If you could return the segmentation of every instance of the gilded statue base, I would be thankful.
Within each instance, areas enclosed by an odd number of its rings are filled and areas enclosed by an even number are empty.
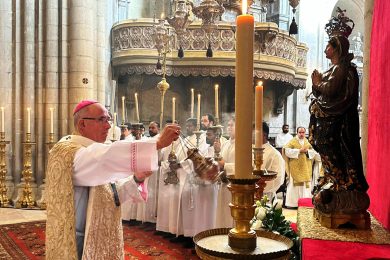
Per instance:
[[[329,189],[323,189],[314,195],[313,203],[315,208],[313,214],[319,221],[322,226],[330,228],[339,228],[341,225],[349,223],[355,225],[359,229],[369,229],[371,223],[369,214],[367,210],[370,204],[369,195],[365,192],[344,190],[346,191],[333,191]]]
[[[371,224],[370,215],[367,211],[363,212],[364,213],[346,214],[329,214],[323,213],[320,211],[316,209],[313,210],[313,215],[319,222],[322,226],[333,229],[340,228],[340,226],[348,223],[352,224],[358,229],[370,229]]]

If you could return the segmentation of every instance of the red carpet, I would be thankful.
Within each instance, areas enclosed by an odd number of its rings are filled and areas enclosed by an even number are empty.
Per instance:
[[[45,247],[44,243],[45,239],[45,222],[31,222],[24,223],[5,225],[0,226],[0,259],[31,259],[36,260],[45,259]],[[159,236],[153,234],[153,231],[145,231],[137,227],[124,226],[125,255],[125,259],[200,259],[193,253],[191,249],[185,249],[179,244],[175,244]]]

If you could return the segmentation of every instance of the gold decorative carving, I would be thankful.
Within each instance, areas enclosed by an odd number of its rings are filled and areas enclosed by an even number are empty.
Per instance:
[[[13,204],[12,203],[11,199],[9,198],[7,194],[8,190],[6,184],[7,167],[6,160],[6,145],[10,143],[10,142],[5,140],[5,132],[1,132],[0,135],[0,207],[9,207]]]
[[[30,181],[31,182],[33,174],[32,167],[32,148],[36,143],[31,141],[31,133],[26,133],[26,141],[22,143],[23,145],[23,154],[24,152],[23,160],[23,164],[22,177],[24,180],[24,185],[21,197],[18,199],[15,205],[16,208],[35,208],[36,204],[36,203],[32,190]]]
[[[187,55],[185,59],[177,58],[177,51],[173,51],[166,56],[167,62],[166,75],[181,76],[234,76],[235,44],[235,25],[225,22],[220,22],[217,28],[207,33],[201,26],[200,22],[196,21],[191,24],[181,36],[180,42],[177,35],[170,35],[169,44],[172,50],[177,50],[181,46]],[[298,43],[295,39],[284,32],[279,31],[277,25],[273,23],[256,23],[255,30],[257,39],[254,43],[255,52],[259,54],[254,56],[255,68],[255,77],[287,82],[298,88],[305,88],[307,75],[306,68],[307,48],[304,44]],[[128,74],[153,74],[162,75],[161,71],[156,70],[155,63],[159,55],[154,49],[155,45],[153,36],[155,23],[149,18],[119,23],[112,28],[112,57],[113,65],[121,75]],[[216,59],[211,60],[206,58],[204,52],[210,41]],[[138,60],[142,57],[142,63]]]

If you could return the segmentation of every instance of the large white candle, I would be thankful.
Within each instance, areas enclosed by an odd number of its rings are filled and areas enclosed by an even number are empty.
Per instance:
[[[215,84],[215,117],[218,118],[219,118],[218,113],[219,115],[219,107],[218,103],[219,103],[218,91],[219,85],[217,84]]]
[[[201,112],[200,108],[201,98],[201,94],[198,94],[197,111],[197,130],[200,130],[200,110]]]
[[[139,110],[138,103],[138,93],[135,93],[135,102],[136,112],[137,122],[140,122]]]
[[[54,133],[54,108],[49,108],[50,112],[50,133]]]
[[[31,133],[31,108],[28,107],[27,110],[27,133]]]
[[[5,117],[4,111],[4,107],[2,107],[0,108],[1,110],[1,132],[5,132],[5,121],[4,117]]]
[[[195,89],[191,88],[191,118],[194,118],[194,90]]]
[[[176,98],[174,96],[172,99],[172,123],[175,123],[175,105],[176,101],[175,103]]]
[[[125,96],[122,96],[122,125],[125,124]]]
[[[237,27],[236,30],[236,51],[235,84],[235,111],[236,117],[235,130],[236,134],[235,159],[235,178],[242,179],[251,178],[253,169],[252,166],[252,129],[253,107],[253,55],[254,33],[254,18],[250,15],[246,15],[246,0],[243,0],[243,15],[238,16],[236,20]]]
[[[262,146],[263,141],[262,124],[263,118],[262,120],[263,108],[263,88],[262,81],[258,81],[257,85],[255,88],[255,147],[257,148],[261,148]]]

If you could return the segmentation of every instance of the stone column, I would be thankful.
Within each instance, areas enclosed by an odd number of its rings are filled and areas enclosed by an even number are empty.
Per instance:
[[[39,188],[39,192],[41,195],[38,205],[44,207],[45,199],[44,191],[45,187],[46,167],[49,149],[48,149],[49,135],[51,131],[50,108],[54,109],[54,114],[53,121],[54,127],[53,132],[54,133],[53,141],[58,141],[58,123],[59,82],[59,31],[58,27],[59,23],[59,6],[57,0],[45,0],[42,7],[43,22],[43,26],[45,30],[45,35],[43,44],[44,46],[43,61],[44,79],[43,83],[44,89],[44,95],[42,117],[43,117],[41,121],[43,122],[40,143],[42,154],[40,161],[42,165],[42,183]]]
[[[96,64],[97,68],[97,99],[101,104],[105,104],[105,85],[106,81],[105,81],[107,73],[108,63],[106,64],[105,60],[106,38],[106,34],[105,28],[106,26],[105,11],[107,7],[107,4],[105,0],[99,0],[97,4],[97,27],[96,40],[97,60]]]
[[[68,48],[69,32],[68,28],[69,26],[69,13],[70,5],[69,1],[61,1],[61,6],[58,7],[60,10],[58,14],[59,16],[59,25],[60,27],[58,32],[59,42],[59,50],[58,48],[59,62],[58,66],[59,72],[59,100],[58,109],[55,113],[55,117],[58,118],[58,130],[59,134],[54,136],[58,138],[65,135],[70,133],[69,129],[72,129],[72,127],[68,125],[73,124],[73,120],[68,120],[71,115],[69,112],[69,107],[68,103],[69,99],[69,91],[68,87],[69,81],[69,46]]]
[[[93,90],[96,84],[94,76],[95,62],[96,53],[94,33],[94,15],[93,10],[96,10],[96,1],[90,0],[78,1],[80,0],[70,0],[69,7],[69,66],[69,78],[68,87],[69,85],[68,102],[69,119],[68,130],[69,134],[73,130],[72,117],[73,110],[77,103],[82,99],[93,98],[94,95]]]
[[[13,38],[12,27],[13,23],[12,19],[13,15],[12,8],[12,0],[5,0],[0,2],[0,72],[0,94],[0,106],[5,108],[5,134],[6,140],[11,140],[13,131],[12,124],[8,123],[12,121],[12,85],[13,79],[12,75],[13,65],[13,60],[12,56],[13,52],[12,36]],[[14,186],[12,174],[12,152],[11,145],[6,146],[6,160],[7,166],[6,185],[8,189],[7,194],[10,199],[14,190]]]
[[[372,17],[374,6],[375,0],[366,0],[364,8],[364,43],[363,58],[364,56],[363,65],[363,72],[362,95],[362,103],[361,126],[361,145],[363,160],[363,169],[366,174],[367,151],[368,135],[368,103],[369,98],[370,64],[370,53],[371,37],[372,21]]]

